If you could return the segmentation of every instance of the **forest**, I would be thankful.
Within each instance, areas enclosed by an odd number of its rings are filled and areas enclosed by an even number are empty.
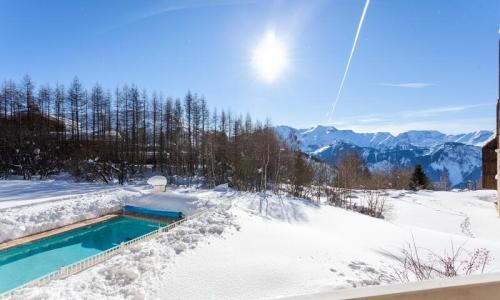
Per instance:
[[[47,85],[36,88],[30,76],[25,76],[19,84],[11,80],[3,82],[0,92],[0,173],[2,177],[17,175],[29,180],[33,175],[42,178],[65,171],[82,180],[110,182],[115,178],[121,183],[142,174],[149,168],[155,173],[161,173],[169,176],[204,177],[211,186],[227,182],[241,190],[260,191],[278,183],[285,183],[297,187],[310,183],[312,170],[302,154],[291,146],[280,141],[275,134],[269,122],[253,121],[250,116],[235,115],[228,111],[210,111],[204,98],[188,91],[183,99],[167,97],[156,93],[150,94],[134,85],[126,85],[111,92],[97,84],[90,89],[84,88],[78,78],[74,78],[67,88],[59,84],[52,88]]]
[[[41,179],[65,171],[80,180],[110,183],[115,179],[121,184],[150,172],[163,174],[172,181],[176,178],[203,178],[204,183],[209,186],[227,183],[238,190],[253,191],[272,190],[276,192],[283,190],[291,194],[312,198],[326,193],[336,204],[340,196],[333,192],[331,188],[430,188],[429,183],[411,185],[413,170],[394,169],[384,172],[370,172],[362,158],[355,153],[349,153],[339,158],[336,164],[330,165],[315,160],[302,153],[297,140],[291,137],[285,142],[276,135],[270,121],[254,121],[249,114],[244,117],[225,110],[210,110],[204,97],[188,91],[183,99],[167,97],[155,92],[149,93],[134,85],[125,85],[112,91],[105,90],[99,83],[87,90],[76,76],[66,88],[62,83],[55,86],[43,85],[36,87],[32,79],[27,75],[18,83],[11,80],[4,81],[0,89],[0,176],[5,179],[16,175],[28,180],[37,175]]]

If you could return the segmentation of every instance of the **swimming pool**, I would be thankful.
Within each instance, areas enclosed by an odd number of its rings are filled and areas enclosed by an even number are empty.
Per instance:
[[[139,237],[167,224],[130,217],[120,216],[104,222],[77,229],[9,249],[0,252],[0,294],[58,269],[116,246],[123,242]]]

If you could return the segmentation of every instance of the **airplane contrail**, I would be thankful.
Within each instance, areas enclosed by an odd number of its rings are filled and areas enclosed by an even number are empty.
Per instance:
[[[358,25],[354,40],[350,54],[340,86],[336,97],[335,100],[332,105],[331,115],[332,117],[335,110],[341,95],[346,78],[348,73],[353,55],[354,54],[358,39],[364,20],[370,1],[371,0],[366,0],[362,13],[360,21]]]

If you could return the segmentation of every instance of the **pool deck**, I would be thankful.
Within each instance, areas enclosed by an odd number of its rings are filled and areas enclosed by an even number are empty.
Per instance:
[[[58,228],[35,234],[17,239],[5,242],[0,244],[0,251],[38,240],[46,238],[51,236],[69,231],[109,220],[115,218],[119,216],[119,214],[110,214],[91,219],[86,220],[68,225]]]

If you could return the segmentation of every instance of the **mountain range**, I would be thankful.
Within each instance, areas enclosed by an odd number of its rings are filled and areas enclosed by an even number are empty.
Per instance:
[[[446,170],[449,174],[449,181],[453,187],[464,187],[468,181],[476,181],[480,178],[482,165],[481,154],[481,146],[493,136],[493,132],[484,130],[462,134],[452,135],[430,130],[420,131],[416,130],[404,132],[396,135],[386,132],[364,133],[358,133],[351,130],[340,130],[332,126],[320,126],[304,129],[297,129],[287,126],[275,126],[276,133],[284,140],[290,142],[296,139],[302,151],[319,159],[333,164],[339,156],[348,151],[356,151],[365,159],[370,169],[387,169],[393,166],[410,167],[420,164],[428,176],[432,181],[439,182],[442,173]]]

